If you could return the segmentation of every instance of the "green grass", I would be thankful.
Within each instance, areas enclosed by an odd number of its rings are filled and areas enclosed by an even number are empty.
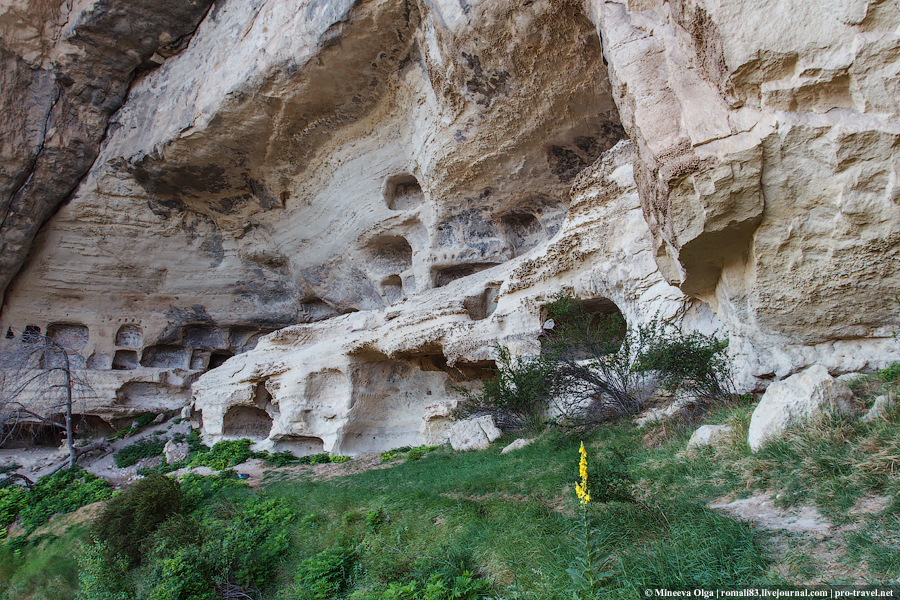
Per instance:
[[[78,570],[76,551],[80,541],[86,536],[88,527],[86,522],[68,529],[59,537],[51,535],[37,537],[24,544],[20,543],[0,545],[0,600],[67,600],[73,598],[77,588]]]
[[[868,425],[854,419],[830,417],[791,429],[753,455],[745,442],[753,405],[744,403],[716,406],[704,422],[732,425],[734,436],[721,446],[686,452],[686,442],[697,425],[675,422],[640,431],[629,423],[607,425],[581,438],[547,430],[533,444],[505,456],[499,450],[515,437],[507,434],[486,451],[456,453],[444,448],[396,448],[382,468],[323,479],[310,469],[271,470],[254,491],[226,472],[220,477],[189,476],[182,485],[186,503],[181,513],[147,540],[147,560],[129,574],[134,599],[144,598],[165,581],[200,598],[208,596],[216,577],[261,590],[260,600],[302,599],[315,597],[372,599],[424,597],[430,580],[436,600],[455,584],[472,598],[570,600],[572,580],[567,572],[576,557],[573,535],[581,515],[574,492],[581,441],[587,446],[592,503],[587,507],[600,560],[602,598],[640,598],[645,588],[743,588],[775,583],[804,583],[840,561],[851,572],[859,564],[870,584],[900,577],[900,485],[891,465],[900,462],[900,412]],[[830,542],[794,535],[777,557],[770,535],[706,507],[710,500],[762,492],[778,493],[781,505],[814,504],[843,529]],[[33,581],[35,597],[72,598],[72,561],[50,565],[70,538],[66,536],[29,545],[16,552],[9,542],[0,554],[0,582]],[[870,405],[876,395],[900,392],[900,378],[888,369],[853,383],[860,404]],[[250,453],[246,443],[231,443],[204,450],[193,440],[204,459],[228,464]],[[864,497],[876,494],[891,498],[884,512],[853,517],[848,510]],[[30,563],[48,565],[45,577]]]

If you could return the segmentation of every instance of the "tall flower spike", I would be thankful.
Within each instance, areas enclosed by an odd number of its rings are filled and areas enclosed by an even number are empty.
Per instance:
[[[582,442],[579,450],[580,454],[579,473],[581,481],[575,485],[576,494],[583,506],[590,502],[590,495],[587,490],[587,454],[583,442]]]

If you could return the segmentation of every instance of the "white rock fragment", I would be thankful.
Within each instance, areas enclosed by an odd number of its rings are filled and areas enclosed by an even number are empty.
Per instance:
[[[845,383],[832,377],[824,366],[816,365],[800,373],[770,385],[752,415],[747,439],[752,451],[757,451],[766,439],[778,435],[791,425],[808,420],[831,411],[843,414],[855,414],[856,408],[852,402],[852,392]]]
[[[886,396],[880,395],[875,400],[873,405],[861,419],[861,421],[866,423],[885,418],[887,414],[895,405],[894,401]]]
[[[531,444],[534,440],[529,439],[519,438],[501,450],[501,454],[506,454],[511,452],[525,447]]]

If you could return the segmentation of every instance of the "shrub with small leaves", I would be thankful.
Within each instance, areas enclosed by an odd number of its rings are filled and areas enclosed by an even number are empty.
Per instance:
[[[321,453],[300,457],[298,460],[298,464],[305,464],[309,465],[314,464],[326,464],[331,462],[331,457],[329,453],[325,452]]]
[[[0,537],[5,536],[5,528],[14,521],[23,507],[27,504],[29,494],[25,489],[19,486],[13,485],[0,490],[0,529]]]
[[[441,574],[432,574],[424,583],[415,579],[405,583],[390,583],[387,589],[380,590],[358,590],[348,596],[348,600],[476,600],[490,596],[492,591],[491,586],[486,580],[474,578],[471,572],[464,571],[448,582]]]
[[[92,533],[95,539],[105,544],[109,558],[121,556],[132,565],[138,564],[142,558],[142,546],[150,534],[171,515],[184,509],[184,499],[179,482],[163,475],[153,474],[139,481],[109,502],[94,523]]]
[[[134,596],[127,591],[126,575],[128,565],[121,558],[106,560],[107,553],[106,549],[102,543],[95,541],[89,544],[82,545],[77,557],[79,568],[78,576],[79,582],[79,589],[76,600],[129,600]]]

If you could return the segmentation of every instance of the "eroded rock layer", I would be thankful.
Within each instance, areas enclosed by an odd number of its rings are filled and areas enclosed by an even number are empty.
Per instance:
[[[139,1],[91,6],[0,0],[4,84],[0,194],[5,212],[0,287],[6,286],[0,328],[15,338],[29,328],[76,344],[93,385],[82,411],[110,420],[191,402],[208,438],[251,437],[300,452],[355,453],[417,443],[425,406],[457,397],[456,387],[484,378],[497,341],[521,354],[534,353],[544,323],[540,307],[563,288],[594,301],[599,310],[620,310],[632,327],[658,317],[728,336],[741,390],[756,390],[817,362],[837,373],[876,368],[900,358],[896,341],[900,213],[895,148],[900,137],[896,89],[900,67],[900,11],[894,1],[760,3],[644,0],[639,2],[390,0],[307,2],[247,0],[144,7]],[[38,226],[72,193],[30,243]]]

